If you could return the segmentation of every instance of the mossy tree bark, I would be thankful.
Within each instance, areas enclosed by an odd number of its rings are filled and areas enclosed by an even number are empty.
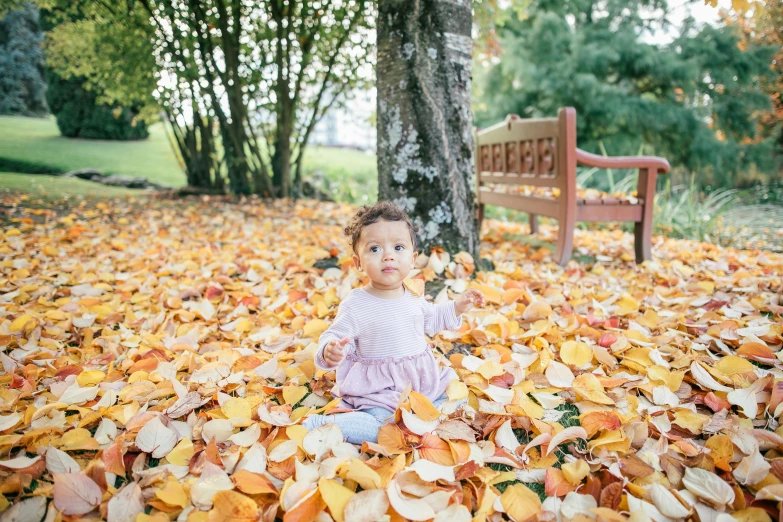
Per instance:
[[[470,0],[381,0],[379,4],[377,61],[379,199],[391,200],[407,211],[419,227],[420,248],[427,254],[434,245],[453,253],[464,250],[477,257],[479,241],[473,186],[473,118],[470,103],[472,40],[471,35],[472,16]]]

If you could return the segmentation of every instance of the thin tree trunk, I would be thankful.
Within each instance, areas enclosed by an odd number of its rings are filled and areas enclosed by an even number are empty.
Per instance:
[[[471,0],[381,0],[379,4],[377,66],[379,199],[390,200],[410,213],[419,228],[420,247],[426,254],[436,244],[453,253],[464,250],[477,257],[479,242],[473,186],[473,120],[470,101],[472,39],[471,34]]]

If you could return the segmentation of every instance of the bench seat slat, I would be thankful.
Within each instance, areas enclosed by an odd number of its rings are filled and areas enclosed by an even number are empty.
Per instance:
[[[589,222],[620,221],[641,222],[643,218],[643,206],[639,205],[585,205],[577,207],[577,217],[578,221]]]
[[[481,190],[479,195],[481,204],[485,204],[496,205],[517,210],[521,210],[543,216],[552,217],[558,217],[560,207],[556,199],[548,199],[493,192],[488,190]]]

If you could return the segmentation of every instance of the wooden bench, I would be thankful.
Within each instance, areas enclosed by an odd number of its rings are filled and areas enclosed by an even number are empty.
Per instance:
[[[572,257],[573,237],[576,222],[630,221],[635,223],[635,254],[637,263],[650,259],[654,201],[657,174],[669,172],[669,163],[661,157],[604,157],[580,150],[576,145],[576,110],[567,106],[559,110],[557,118],[537,119],[521,119],[516,115],[509,115],[504,122],[476,132],[476,169],[479,227],[483,218],[485,204],[501,206],[529,213],[532,234],[538,231],[537,215],[558,219],[559,227],[554,260],[563,266]],[[619,199],[586,199],[577,197],[576,165],[614,169],[639,169],[637,198]],[[526,187],[550,193],[543,196]],[[520,187],[525,187],[524,193],[512,193]],[[504,192],[498,188],[513,189]]]

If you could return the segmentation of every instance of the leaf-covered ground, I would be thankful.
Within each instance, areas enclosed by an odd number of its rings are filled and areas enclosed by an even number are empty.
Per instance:
[[[782,287],[783,255],[726,250],[707,244],[654,238],[657,261],[634,265],[632,237],[618,231],[576,232],[576,260],[563,270],[549,261],[550,229],[531,240],[517,224],[485,223],[481,262],[461,253],[423,255],[417,275],[437,301],[476,286],[486,295],[488,306],[468,313],[459,332],[444,332],[433,340],[443,364],[452,364],[461,378],[449,386],[449,400],[439,413],[424,396],[411,392],[397,410],[396,423],[382,427],[377,444],[349,445],[334,424],[309,432],[300,424],[306,415],[335,409],[330,392],[335,374],[318,371],[312,362],[317,339],[333,318],[340,299],[362,282],[340,231],[355,209],[334,204],[148,200],[104,202],[63,210],[29,209],[4,195],[5,218],[0,243],[0,520],[262,520],[307,521],[567,519],[636,520],[762,521],[777,518],[783,494],[783,430],[777,426],[783,408]],[[469,407],[455,410],[454,402],[468,396]]]

